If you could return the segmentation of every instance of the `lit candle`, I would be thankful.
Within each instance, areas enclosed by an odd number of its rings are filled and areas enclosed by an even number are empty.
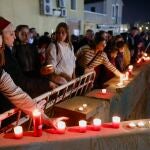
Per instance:
[[[137,126],[140,127],[144,127],[145,123],[144,125],[144,122],[141,121],[137,123]]]
[[[145,57],[145,61],[149,61],[150,59],[150,57]]]
[[[17,139],[19,139],[23,137],[23,130],[22,126],[17,126],[15,127],[14,128],[14,132],[16,140]]]
[[[125,74],[125,80],[128,80],[129,78],[129,74],[128,70]]]
[[[79,123],[80,132],[86,132],[87,124],[88,123],[84,120],[80,120]]]
[[[102,89],[102,93],[105,94],[106,94],[107,90],[106,89]]]
[[[87,104],[83,104],[83,108],[87,108]]]
[[[99,131],[101,127],[101,119],[96,118],[94,119],[93,120],[94,130]]]
[[[79,107],[78,109],[79,111],[83,111],[84,108],[83,107]]]
[[[143,54],[146,58],[148,55],[147,53],[143,53]]]
[[[133,65],[129,65],[128,68],[128,70],[132,71],[133,69]]]
[[[133,122],[131,122],[127,125],[131,128],[135,128],[136,126],[137,125]]]
[[[141,58],[140,57],[137,61],[138,65],[141,61]]]
[[[34,136],[38,137],[41,136],[42,136],[42,125],[41,112],[37,109],[36,108],[33,112],[33,117],[34,131]]]
[[[112,119],[112,123],[114,128],[119,128],[120,124],[120,117],[116,116],[113,116]]]
[[[120,75],[120,85],[123,85],[124,77],[124,75]]]
[[[57,130],[61,133],[65,133],[66,125],[67,124],[63,121],[58,121],[57,124]]]

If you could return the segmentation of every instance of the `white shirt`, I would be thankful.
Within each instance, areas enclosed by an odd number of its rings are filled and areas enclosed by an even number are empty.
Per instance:
[[[75,68],[75,60],[76,60],[73,49],[72,47],[71,49],[68,43],[60,42],[59,44],[57,41],[58,47],[58,54],[56,48],[56,47],[54,43],[51,43],[48,48],[46,54],[47,52],[47,59],[46,57],[47,64],[52,64],[54,66],[55,70],[56,73],[59,74],[64,73],[70,77],[71,79]]]

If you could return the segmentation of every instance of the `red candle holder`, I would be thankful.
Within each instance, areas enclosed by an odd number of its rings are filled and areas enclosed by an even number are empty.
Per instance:
[[[101,119],[96,118],[94,119],[93,120],[93,128],[95,131],[99,131],[101,128]]]
[[[57,124],[57,129],[58,133],[64,134],[66,129],[66,123],[63,121],[58,121]]]
[[[120,126],[120,117],[116,116],[113,116],[112,118],[112,122],[113,128],[119,128]]]
[[[33,111],[33,117],[34,131],[34,135],[35,137],[39,137],[42,136],[42,125],[41,112],[40,111],[36,109],[36,110]]]
[[[14,134],[16,139],[21,139],[23,136],[23,130],[22,126],[18,126],[14,127]]]
[[[82,133],[86,132],[87,128],[87,122],[84,120],[80,120],[79,123],[79,129],[81,133]]]

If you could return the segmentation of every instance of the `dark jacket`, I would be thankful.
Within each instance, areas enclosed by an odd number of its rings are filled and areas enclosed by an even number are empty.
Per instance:
[[[11,78],[12,78],[16,85],[20,87],[26,92],[33,98],[39,96],[39,95],[44,93],[50,90],[49,85],[49,79],[48,79],[44,77],[28,77],[24,75],[17,61],[13,55],[11,49],[9,47],[5,46],[5,51],[4,49],[5,57],[5,64],[4,68],[6,72],[10,74]]]
[[[16,58],[18,62],[21,67],[22,71],[27,75],[29,74],[31,76],[37,76],[39,74],[40,64],[39,58],[38,55],[38,51],[36,47],[32,45],[27,43],[28,44],[19,44],[14,47],[15,50],[14,51],[15,58]]]

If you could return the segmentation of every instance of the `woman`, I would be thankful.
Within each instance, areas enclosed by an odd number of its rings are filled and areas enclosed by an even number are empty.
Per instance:
[[[5,62],[4,57],[4,47],[2,41],[3,41],[2,36],[3,32],[6,30],[2,29],[10,24],[6,22],[2,22],[2,19],[4,18],[0,18],[1,22],[0,20],[0,94],[3,94],[11,103],[23,111],[27,114],[31,116],[33,111],[33,110],[38,108],[42,113],[42,117],[43,123],[49,126],[57,127],[56,126],[56,124],[58,120],[67,119],[65,118],[58,118],[53,121],[46,116],[38,105],[32,100],[30,96],[26,93],[19,87],[15,85],[15,84],[8,73],[4,71],[3,66]]]
[[[0,30],[3,31],[2,33],[4,41],[5,49],[4,53],[5,55],[5,61],[4,70],[8,73],[9,73],[11,77],[17,86],[21,87],[24,91],[28,93],[32,98],[34,98],[56,87],[56,85],[51,82],[48,77],[34,76],[28,76],[24,74],[20,65],[16,59],[14,55],[14,49],[13,44],[14,46],[15,35],[13,25],[7,20],[1,17],[0,18]]]
[[[28,25],[20,25],[20,28],[18,30],[18,38],[20,42],[19,42],[15,45],[14,46],[15,51],[14,54],[22,70],[22,71],[26,76],[31,77],[39,76],[39,70],[40,66],[38,54],[38,49],[32,44],[30,44],[28,43],[29,39],[29,29]]]
[[[75,78],[75,72],[74,74],[75,68],[75,59],[73,47],[70,41],[69,33],[69,29],[67,24],[63,22],[61,22],[56,28],[56,41],[50,44],[48,48],[46,54],[47,52],[47,57],[46,62],[47,60],[47,64],[52,64],[54,67],[55,71],[55,75],[52,78],[54,79],[51,81],[55,81],[58,82],[55,79],[56,76],[56,79],[58,74],[61,78],[65,79],[66,82],[71,80],[71,79]]]
[[[99,32],[98,31],[95,35],[94,39],[93,44],[89,46],[90,45],[86,45],[82,47],[81,47],[77,53],[77,64],[81,67],[83,68],[83,73],[86,73],[91,71],[95,69],[94,68],[102,64],[105,66],[112,72],[117,76],[120,77],[122,75],[110,62],[108,58],[106,53],[103,51],[106,46],[106,41],[105,39],[101,37],[101,33]],[[80,73],[79,74],[80,76]]]

